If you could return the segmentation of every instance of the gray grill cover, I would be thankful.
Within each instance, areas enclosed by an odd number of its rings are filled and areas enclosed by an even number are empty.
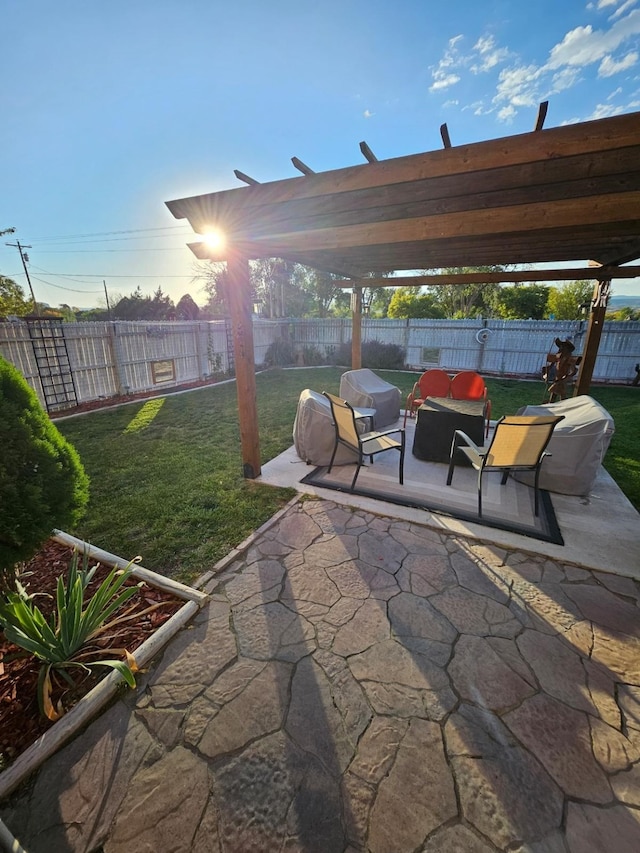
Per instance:
[[[299,457],[309,464],[320,466],[329,465],[335,441],[335,428],[333,423],[329,401],[322,395],[309,389],[304,389],[300,395],[293,430],[294,446]],[[337,449],[335,463],[339,465],[357,462],[357,453],[350,451],[341,444]],[[362,432],[365,426],[364,422],[357,421],[357,428]]]
[[[564,415],[565,419],[556,426],[547,449],[553,456],[544,461],[540,473],[539,484],[541,488],[558,493],[576,495],[587,494],[592,487],[614,432],[614,421],[610,414],[590,396],[583,395],[547,405],[532,405],[521,408],[517,414],[530,415]],[[533,486],[533,474],[523,472],[513,475],[520,481]]]
[[[369,369],[359,369],[344,373],[341,377],[339,396],[355,407],[372,408],[376,409],[375,424],[375,430],[394,424],[399,418],[401,393],[399,389],[383,380]]]

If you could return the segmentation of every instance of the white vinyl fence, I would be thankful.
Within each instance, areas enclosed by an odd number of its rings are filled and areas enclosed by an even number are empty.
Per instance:
[[[232,339],[228,321],[158,322],[128,322],[54,323],[51,337],[36,324],[20,321],[0,322],[0,354],[15,365],[26,378],[50,412],[69,407],[73,404],[156,389],[160,390],[234,372]],[[514,377],[539,377],[546,353],[554,350],[554,338],[572,338],[579,354],[583,349],[587,322],[471,320],[383,320],[363,318],[362,340],[396,344],[404,350],[407,368],[422,370],[436,365],[450,371],[472,369],[487,375]],[[305,349],[312,348],[326,358],[352,339],[350,319],[290,319],[266,320],[257,318],[253,321],[255,365],[262,365],[270,345],[278,339],[292,344],[299,364]],[[640,322],[606,322],[593,375],[596,382],[630,383],[635,374],[635,366],[640,360]]]

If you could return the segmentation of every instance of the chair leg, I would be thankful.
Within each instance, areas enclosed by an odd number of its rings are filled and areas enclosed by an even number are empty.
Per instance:
[[[478,517],[481,518],[482,516],[482,468],[480,468],[478,472]]]
[[[338,442],[336,441],[334,445],[334,447],[328,468],[327,474],[331,472],[338,446]]]
[[[404,463],[405,447],[404,440],[400,449],[399,472],[399,484],[403,486],[404,468]]]
[[[536,517],[539,515],[539,477],[540,465],[538,465],[535,470],[534,487],[534,513]]]
[[[449,486],[451,485],[453,477],[455,465],[454,464],[454,455],[452,451],[450,458],[450,460],[446,485]]]

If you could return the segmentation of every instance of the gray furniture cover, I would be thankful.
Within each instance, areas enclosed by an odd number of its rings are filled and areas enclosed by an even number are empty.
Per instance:
[[[614,421],[610,414],[594,399],[584,394],[576,397],[545,405],[532,405],[521,408],[517,414],[532,415],[564,415],[565,419],[556,426],[547,449],[553,456],[544,461],[540,473],[539,487],[552,492],[574,495],[586,495],[592,487],[614,432]],[[533,486],[533,474],[521,472],[513,475],[520,481]]]
[[[335,443],[335,431],[329,402],[325,396],[306,388],[300,395],[293,430],[294,446],[299,457],[307,463],[322,466],[329,464]],[[357,453],[349,451],[346,447],[339,445],[334,463],[340,465],[357,462]],[[358,422],[356,427],[363,432],[366,424]]]
[[[346,372],[341,376],[339,396],[353,406],[376,409],[375,428],[377,430],[395,423],[399,419],[401,394],[399,389],[383,380],[369,369],[359,369]]]

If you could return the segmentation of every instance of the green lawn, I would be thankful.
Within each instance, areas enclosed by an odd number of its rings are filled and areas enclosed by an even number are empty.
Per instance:
[[[271,516],[294,494],[292,490],[276,489],[242,479],[235,383],[230,383],[112,409],[58,422],[59,429],[77,448],[92,482],[88,513],[75,531],[70,531],[100,547],[128,558],[140,554],[146,567],[187,582],[193,581]],[[257,375],[259,422],[262,461],[269,460],[291,445],[293,424],[299,392],[306,387],[338,393],[341,368],[311,368],[296,370],[274,370]],[[604,464],[636,507],[640,507],[640,452],[637,445],[640,389],[628,387],[593,388],[591,394],[615,417],[616,432]],[[543,383],[489,379],[488,383],[493,417],[515,412],[522,405],[542,402]],[[405,398],[418,374],[377,370],[380,376],[399,386]]]

